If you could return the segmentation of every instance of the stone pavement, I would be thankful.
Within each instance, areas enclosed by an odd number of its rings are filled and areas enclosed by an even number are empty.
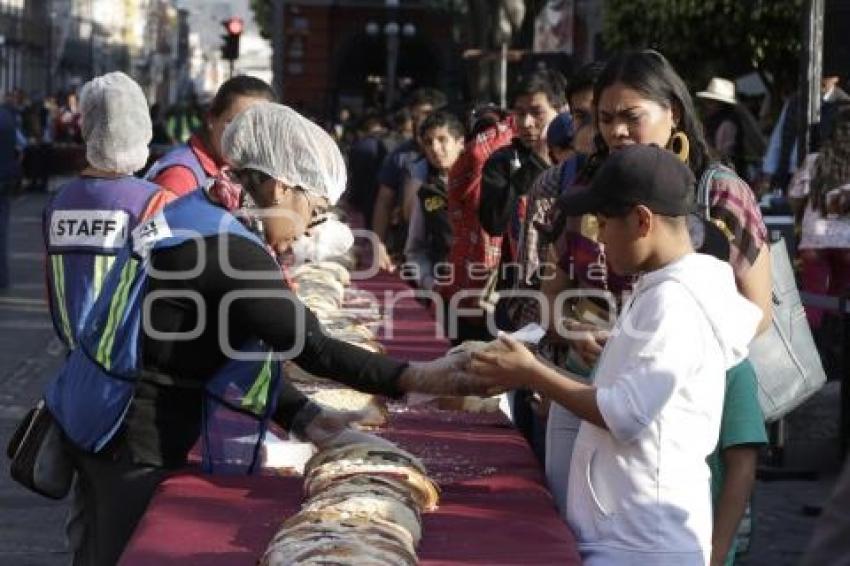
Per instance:
[[[64,348],[54,335],[45,299],[41,225],[41,212],[48,195],[28,193],[16,199],[12,206],[11,235],[12,288],[0,292],[0,445],[4,454],[8,440],[19,420],[39,396],[45,383],[64,357]],[[11,480],[8,475],[8,462],[4,455],[0,476],[0,566],[51,566],[68,563],[63,531],[67,502],[55,502],[30,493]]]
[[[42,194],[27,194],[14,201],[12,212],[12,246],[13,288],[0,292],[0,447],[4,448],[9,437],[21,416],[37,399],[45,383],[61,362],[65,352],[54,336],[45,301],[40,226],[41,211],[47,197]],[[822,504],[828,496],[838,469],[837,443],[838,419],[838,384],[833,382],[790,417],[786,462],[788,467],[814,469],[823,475],[816,481],[758,481],[754,505],[755,527],[750,553],[738,563],[750,566],[777,566],[798,564],[817,519],[803,512],[807,506]],[[0,566],[51,566],[68,563],[63,534],[63,526],[67,502],[55,502],[33,495],[21,488],[8,477],[7,464],[4,458],[3,469],[0,473]]]
[[[786,446],[785,469],[818,472],[818,478],[814,481],[758,481],[754,497],[754,531],[750,552],[737,563],[748,566],[787,566],[799,564],[818,518],[812,515],[812,508],[823,505],[828,498],[840,468],[838,432],[840,415],[839,382],[831,381],[817,394],[788,417],[788,440]]]

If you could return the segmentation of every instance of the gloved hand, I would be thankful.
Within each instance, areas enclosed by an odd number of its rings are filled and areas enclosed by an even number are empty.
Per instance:
[[[461,351],[449,354],[443,357],[427,362],[411,362],[400,378],[399,385],[403,391],[438,395],[457,396],[473,395],[482,396],[490,396],[498,394],[507,389],[493,384],[492,380],[486,380],[468,372],[466,368],[471,359],[469,353]]]
[[[339,411],[310,401],[295,417],[292,428],[292,432],[301,439],[315,444],[320,449],[358,442],[390,443],[374,435],[352,428],[363,421],[374,417],[369,409],[358,411]]]

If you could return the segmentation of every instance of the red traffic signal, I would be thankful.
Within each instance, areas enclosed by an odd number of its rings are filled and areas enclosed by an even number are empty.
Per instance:
[[[242,18],[237,17],[232,17],[221,22],[227,33],[221,37],[224,42],[221,48],[222,58],[226,60],[233,61],[239,58],[239,39],[244,27]]]
[[[232,17],[222,22],[228,34],[233,35],[240,35],[244,28],[244,24],[242,19],[238,17]]]

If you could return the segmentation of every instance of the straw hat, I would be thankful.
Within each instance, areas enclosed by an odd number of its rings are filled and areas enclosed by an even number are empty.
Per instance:
[[[696,97],[714,100],[733,105],[737,103],[735,96],[735,86],[732,81],[714,76],[711,80],[706,90],[697,93]]]

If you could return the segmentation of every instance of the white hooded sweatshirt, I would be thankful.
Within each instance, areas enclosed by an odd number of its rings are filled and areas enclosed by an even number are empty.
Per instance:
[[[725,388],[725,372],[744,359],[762,315],[761,309],[738,293],[730,265],[707,255],[692,253],[667,266],[641,276],[601,356],[595,372],[596,399],[608,431],[583,421],[573,452],[568,486],[567,518],[578,539],[585,565],[612,564],[694,565],[708,563],[711,548],[712,510],[710,495],[710,472],[705,460],[717,445]]]

